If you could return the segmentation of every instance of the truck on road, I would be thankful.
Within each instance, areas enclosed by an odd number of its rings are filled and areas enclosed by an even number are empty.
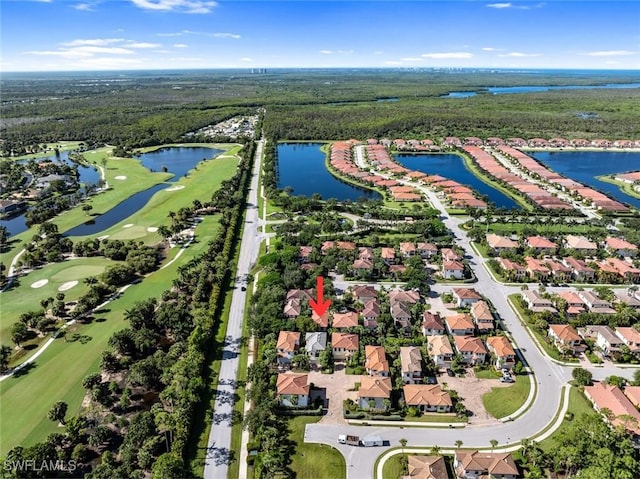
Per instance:
[[[349,435],[339,435],[338,438],[338,443],[343,444],[345,444],[355,446],[360,446],[360,440],[359,436]]]
[[[365,447],[384,446],[384,440],[379,436],[367,436],[362,439],[362,445]]]
[[[379,436],[367,436],[361,439],[357,436],[351,435],[338,435],[338,444],[345,444],[355,446],[373,447],[376,446],[385,446],[385,441]]]

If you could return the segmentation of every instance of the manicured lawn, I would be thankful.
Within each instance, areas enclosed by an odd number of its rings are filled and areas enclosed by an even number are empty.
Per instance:
[[[525,375],[515,375],[516,382],[507,387],[492,388],[492,392],[486,393],[483,397],[483,404],[489,414],[499,419],[510,415],[517,411],[525,402],[530,390],[530,384],[529,377]]]
[[[495,379],[501,377],[500,373],[494,370],[490,369],[481,369],[483,370],[479,370],[475,371],[475,375],[477,378],[484,379]]]
[[[346,477],[346,464],[343,455],[335,449],[327,445],[304,443],[304,434],[305,426],[319,421],[320,417],[306,417],[303,416],[290,419],[288,423],[289,427],[289,439],[296,443],[296,452],[292,459],[291,468],[294,472],[297,479],[342,479]]]
[[[582,392],[579,391],[577,387],[572,387],[569,396],[569,404],[567,412],[573,414],[573,421],[583,414],[593,414],[594,410],[591,405]],[[549,452],[556,446],[554,438],[568,427],[570,423],[565,416],[565,418],[559,428],[548,438],[540,442],[540,446],[545,452]]]
[[[77,299],[88,290],[88,286],[83,283],[83,279],[89,276],[95,276],[103,272],[107,266],[118,263],[102,257],[94,257],[90,258],[81,258],[50,264],[35,270],[19,278],[19,284],[1,294],[0,336],[7,338],[3,343],[9,343],[9,331],[12,325],[19,320],[20,314],[29,311],[41,310],[40,300],[56,296],[59,287],[68,282],[78,281],[77,285],[61,292],[65,293],[65,301],[71,301]],[[47,284],[38,288],[32,288],[31,285],[42,280],[48,280]],[[27,296],[29,301],[24,301]]]
[[[390,457],[385,463],[383,467],[382,474],[382,479],[397,479],[401,477],[403,473],[401,461],[403,457],[408,457],[409,454],[397,454]]]
[[[640,198],[640,193],[636,190],[632,184],[626,182],[618,181],[612,178],[612,175],[604,175],[595,177],[598,180],[616,185],[623,193],[629,196],[636,198]]]

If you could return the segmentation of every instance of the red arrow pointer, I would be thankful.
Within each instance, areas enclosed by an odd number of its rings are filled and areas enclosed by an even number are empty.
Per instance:
[[[332,300],[328,299],[323,301],[323,277],[318,275],[317,280],[317,301],[313,299],[309,300],[309,304],[313,311],[319,316],[324,315],[330,306]]]

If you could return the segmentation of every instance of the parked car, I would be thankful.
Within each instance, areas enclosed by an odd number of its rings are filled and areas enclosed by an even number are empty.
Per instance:
[[[507,383],[512,383],[515,381],[510,377],[502,377],[501,379],[500,377],[500,382]]]
[[[447,375],[450,377],[454,377],[455,375],[451,368],[447,368],[446,371]]]

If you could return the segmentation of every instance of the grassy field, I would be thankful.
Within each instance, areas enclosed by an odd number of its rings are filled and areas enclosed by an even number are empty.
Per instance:
[[[584,395],[576,387],[572,387],[569,396],[569,404],[567,412],[572,414],[574,419],[579,417],[583,414],[593,414],[594,411],[591,405]],[[549,452],[556,446],[554,438],[568,428],[569,422],[566,416],[559,428],[548,438],[540,442],[540,446],[545,452]]]
[[[297,479],[342,479],[346,477],[346,464],[343,456],[335,449],[327,445],[309,444],[304,442],[304,431],[306,425],[317,422],[320,418],[318,417],[306,417],[303,416],[291,418],[288,423],[289,425],[289,439],[296,443],[296,452],[292,459],[291,468],[294,472]]]
[[[89,276],[95,276],[101,273],[108,265],[116,263],[102,257],[95,257],[91,258],[81,258],[50,264],[35,270],[18,279],[19,284],[2,293],[1,301],[0,330],[0,336],[8,339],[10,335],[9,331],[12,325],[19,320],[20,314],[30,310],[41,310],[40,301],[50,297],[55,297],[62,285],[68,282],[77,281],[77,285],[61,292],[65,293],[65,301],[72,301],[78,298],[88,290],[88,286],[83,283],[83,279]],[[35,283],[42,280],[48,280],[47,284],[38,288],[30,287]],[[29,299],[27,304],[24,300],[27,294]]]
[[[491,392],[487,393],[482,397],[483,404],[488,413],[498,419],[506,417],[517,411],[525,402],[529,394],[530,388],[530,384],[529,377],[525,375],[515,375],[516,382],[507,387],[492,388]]]
[[[403,472],[402,466],[401,462],[403,457],[407,458],[410,454],[395,454],[388,459],[385,463],[383,467],[382,474],[382,479],[399,479]]]

